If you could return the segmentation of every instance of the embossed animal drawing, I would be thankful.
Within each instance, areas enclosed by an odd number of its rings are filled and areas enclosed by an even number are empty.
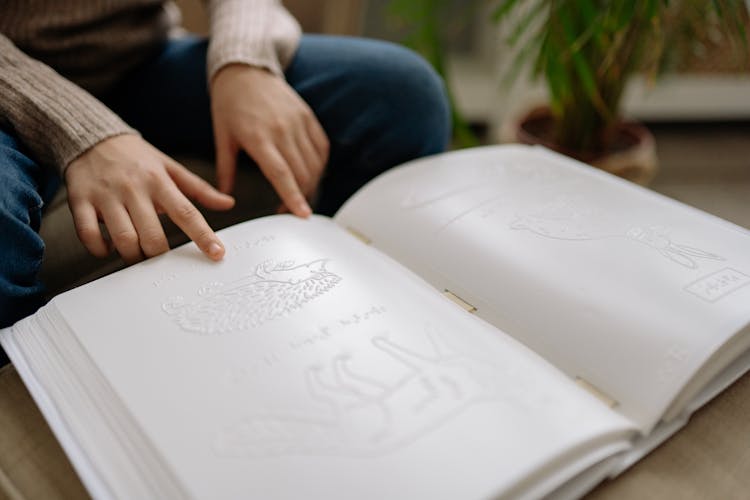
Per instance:
[[[470,405],[497,398],[494,382],[500,375],[495,367],[459,354],[443,344],[431,330],[428,334],[432,345],[432,352],[425,354],[416,352],[382,336],[373,337],[372,346],[404,367],[403,376],[393,384],[355,372],[350,368],[350,357],[341,355],[333,359],[329,367],[313,366],[306,371],[305,380],[310,396],[326,411],[318,416],[308,413],[297,415],[252,415],[223,429],[215,439],[215,451],[223,456],[246,457],[261,457],[285,455],[324,455],[371,456],[390,452],[417,439],[458,415]]]
[[[510,225],[511,229],[527,230],[547,238],[566,240],[587,240],[611,238],[624,238],[648,246],[675,263],[690,269],[699,268],[696,259],[721,261],[726,259],[718,255],[685,244],[673,242],[666,229],[658,226],[641,225],[617,226],[610,215],[587,207],[585,202],[568,198],[559,198],[538,208],[517,214],[516,218]]]
[[[253,273],[238,280],[227,283],[211,283],[198,290],[198,299],[191,302],[181,297],[173,297],[162,305],[162,309],[184,330],[205,334],[216,334],[247,329],[258,326],[268,321],[287,315],[328,291],[341,281],[341,277],[326,269],[327,260],[321,259],[297,266],[292,260],[278,264],[268,262],[258,265]]]

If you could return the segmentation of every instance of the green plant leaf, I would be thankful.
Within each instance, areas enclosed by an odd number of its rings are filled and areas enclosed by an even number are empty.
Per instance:
[[[535,3],[529,5],[528,10],[516,23],[515,27],[507,39],[510,46],[515,46],[523,35],[528,33],[533,22],[539,21],[539,17],[543,10],[547,10],[547,2],[540,0]]]
[[[498,6],[493,9],[491,13],[491,17],[493,21],[498,22],[512,11],[518,4],[520,0],[502,0]]]

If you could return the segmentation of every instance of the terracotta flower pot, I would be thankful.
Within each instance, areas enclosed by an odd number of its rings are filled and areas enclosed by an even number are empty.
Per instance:
[[[587,155],[564,149],[546,138],[539,132],[551,129],[552,117],[548,107],[538,107],[516,119],[506,120],[503,124],[500,135],[501,142],[513,142],[533,145],[539,144],[587,163],[608,172],[645,186],[654,178],[658,165],[654,137],[645,126],[634,122],[623,122],[618,125],[616,142],[617,146],[610,152],[600,155]]]

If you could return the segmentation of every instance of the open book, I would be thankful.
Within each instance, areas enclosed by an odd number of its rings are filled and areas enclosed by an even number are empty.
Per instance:
[[[3,331],[0,339],[91,494],[103,498],[457,498],[579,496],[603,479],[617,474],[685,424],[691,414],[750,367],[750,232],[732,224],[546,150],[522,146],[496,146],[448,153],[411,162],[376,178],[350,199],[334,218],[274,216],[243,223],[219,232],[228,250],[223,262],[211,262],[191,243],[56,297],[36,314]]]

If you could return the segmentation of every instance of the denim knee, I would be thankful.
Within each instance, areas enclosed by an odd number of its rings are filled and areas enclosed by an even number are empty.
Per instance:
[[[356,85],[361,96],[370,96],[371,116],[379,117],[384,147],[400,149],[399,162],[444,151],[450,139],[451,129],[451,113],[444,82],[428,62],[415,52],[402,46],[386,42],[371,42],[376,48],[367,60],[353,68],[349,77],[356,80]]]
[[[393,44],[388,51],[391,61],[387,68],[386,78],[390,80],[387,84],[392,90],[390,96],[392,109],[397,115],[397,119],[390,122],[394,128],[392,135],[410,140],[409,146],[416,157],[445,151],[450,140],[452,124],[450,107],[444,82],[428,62],[412,50]]]
[[[44,250],[44,244],[38,233],[43,202],[39,193],[36,177],[39,173],[39,167],[21,152],[5,133],[0,130],[0,230],[4,236],[0,240],[0,327],[8,326],[36,310],[43,303],[42,287],[37,278]]]

